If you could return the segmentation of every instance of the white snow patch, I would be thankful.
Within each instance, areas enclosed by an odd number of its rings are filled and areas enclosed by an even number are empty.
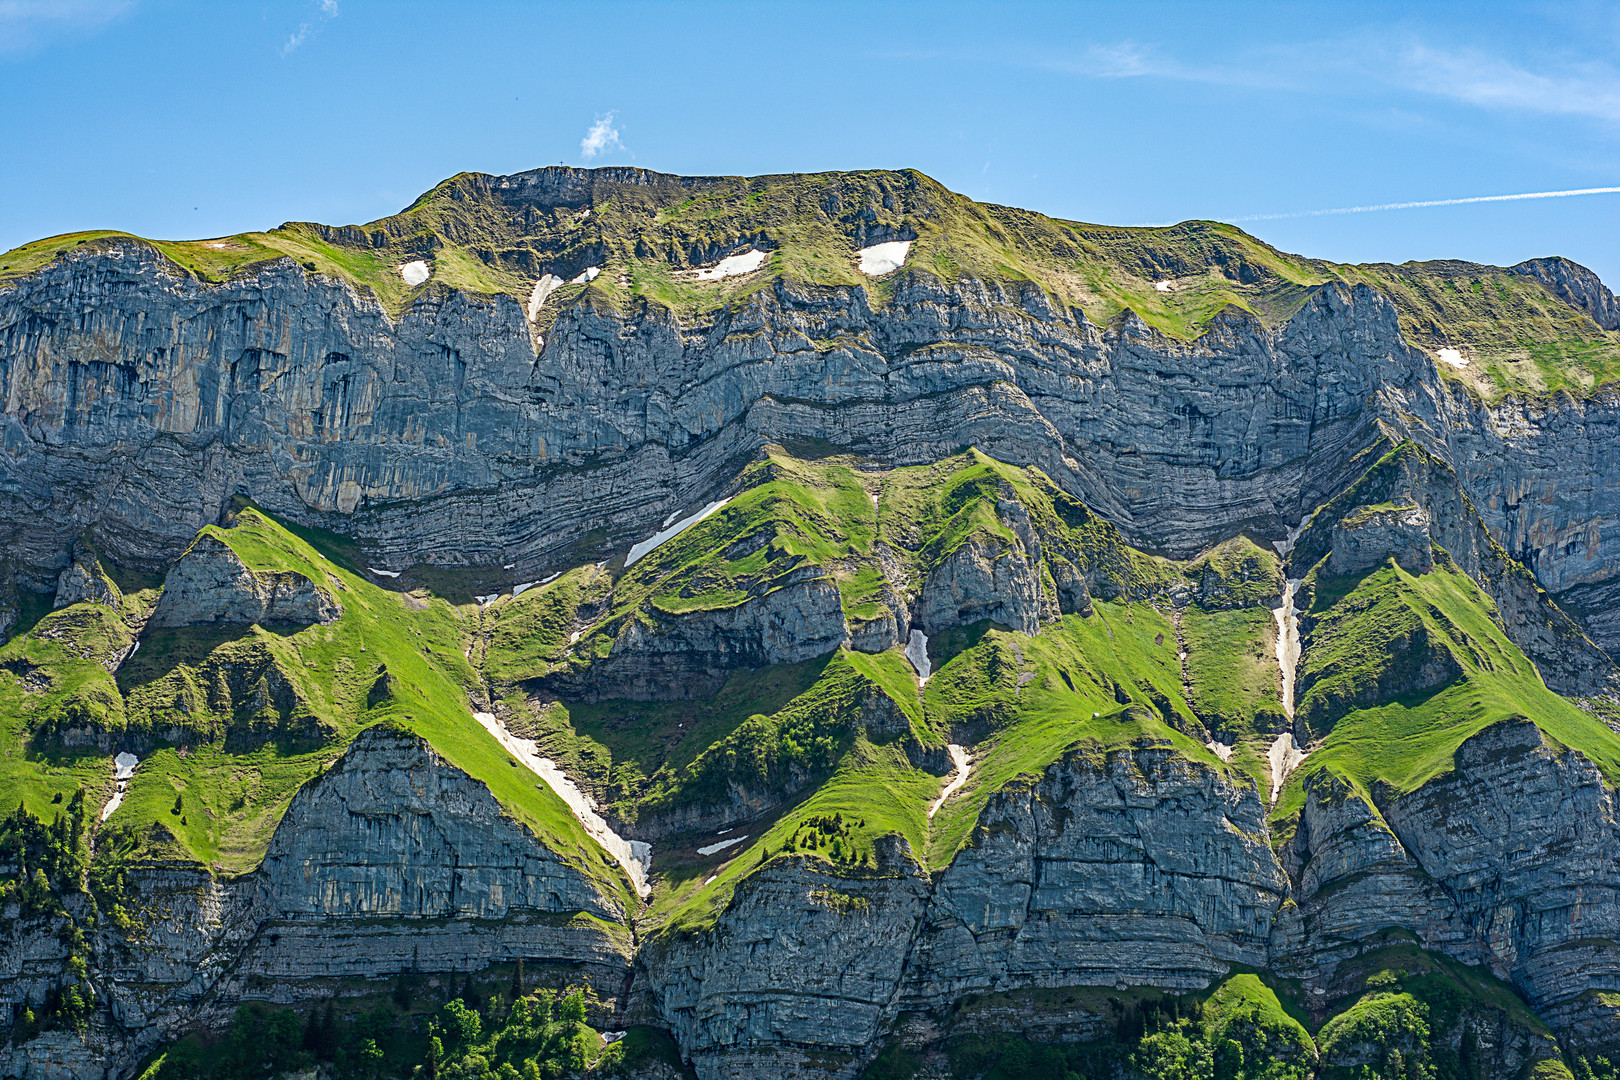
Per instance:
[[[475,599],[481,606],[487,606],[495,600],[498,599],[500,594],[479,595],[475,595]]]
[[[536,741],[514,737],[492,713],[476,712],[473,717],[519,761],[527,766],[562,798],[588,833],[623,866],[639,896],[646,897],[651,892],[645,881],[651,862],[651,845],[637,841],[627,841],[618,835],[595,810],[594,802],[573,783],[551,760],[540,755]]]
[[[1168,293],[1172,291],[1173,285],[1171,281],[1167,280],[1162,280],[1154,283],[1155,290],[1161,293]]]
[[[869,276],[882,276],[899,269],[906,260],[912,240],[899,240],[880,243],[859,249],[857,253],[861,272]]]
[[[527,316],[530,322],[535,321],[547,298],[558,288],[564,284],[563,279],[548,272],[537,281],[531,293],[527,309]]]
[[[1271,803],[1275,803],[1288,776],[1303,761],[1307,754],[1295,745],[1292,733],[1284,732],[1274,742],[1267,753],[1272,778]]]
[[[710,855],[748,839],[746,834],[741,836],[733,837],[697,849],[697,854],[705,856]]]
[[[712,875],[704,881],[703,885],[706,886],[711,883],[718,879],[718,873]]]
[[[519,584],[513,586],[512,594],[514,598],[521,596],[523,592],[542,583],[538,581],[532,581]]]
[[[1223,744],[1216,741],[1211,741],[1205,746],[1224,762],[1230,762],[1232,756],[1234,751],[1234,745]]]
[[[101,811],[100,820],[105,821],[121,804],[127,792],[128,781],[132,776],[134,770],[139,763],[139,758],[126,751],[119,754],[114,758],[116,787],[114,794]]]
[[[965,748],[956,744],[948,744],[947,748],[956,770],[955,775],[928,810],[928,816],[930,820],[949,797],[962,787],[969,773],[971,759]]]
[[[584,630],[579,630],[572,633],[570,637],[569,644],[572,645],[576,643],[583,635]]]
[[[923,632],[912,628],[905,651],[905,656],[917,672],[920,686],[926,683],[931,674],[931,664],[927,652],[927,637]]]
[[[1297,617],[1298,611],[1293,602],[1296,590],[1303,579],[1286,579],[1281,604],[1272,612],[1278,628],[1276,652],[1282,679],[1282,705],[1287,716],[1292,719],[1295,713],[1295,684],[1297,668],[1301,653],[1301,644]]]
[[[611,1045],[626,1037],[627,1032],[623,1031],[601,1032],[601,1040],[604,1045]]]
[[[626,570],[641,558],[665,542],[720,510],[731,500],[728,498],[712,502],[699,511],[663,529],[631,548],[624,563]]]
[[[393,579],[399,578],[402,573],[368,566],[367,569],[369,573]]]
[[[1437,350],[1437,355],[1440,360],[1449,365],[1459,369],[1467,367],[1469,361],[1463,357],[1460,350],[1454,347],[1443,347]]]
[[[431,273],[427,263],[422,260],[416,260],[401,265],[399,270],[404,281],[409,287],[415,287],[427,281]]]
[[[717,280],[731,276],[738,276],[752,272],[760,268],[768,257],[767,252],[755,248],[744,253],[727,257],[711,268],[677,272],[676,276],[701,281]]]
[[[589,267],[573,279],[571,279],[567,284],[584,284],[594,280],[599,275],[601,271],[600,267]]]

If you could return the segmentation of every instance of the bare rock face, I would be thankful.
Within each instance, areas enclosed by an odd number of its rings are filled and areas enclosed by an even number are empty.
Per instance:
[[[250,570],[225,542],[207,532],[199,535],[166,575],[163,592],[151,620],[153,626],[172,627],[220,623],[245,625],[279,623],[303,625],[334,622],[342,613],[342,607],[334,597],[303,575],[292,572],[265,572]]]
[[[976,536],[960,546],[929,574],[911,611],[912,626],[932,636],[956,626],[967,626],[984,619],[1027,634],[1038,634],[1041,620],[1041,592],[1036,563],[1027,555],[1022,544],[998,542]]]
[[[106,959],[97,979],[121,1030],[99,1030],[94,1068],[77,1059],[52,1073],[42,1055],[64,1052],[47,1041],[0,1049],[0,1075],[91,1077],[122,1068],[199,1019],[222,1027],[242,998],[263,998],[265,985],[275,985],[278,1001],[295,1003],[328,997],[335,985],[387,990],[401,971],[454,974],[522,958],[537,975],[549,965],[613,998],[630,972],[630,935],[621,901],[578,869],[579,854],[554,852],[504,810],[485,786],[442,759],[415,734],[378,727],[363,731],[333,767],[298,793],[277,828],[260,869],[242,878],[223,882],[195,864],[151,864],[136,872],[139,898],[152,915],[131,938],[103,929],[96,953]],[[38,962],[27,955],[36,944],[61,952],[54,934],[14,922],[0,932],[0,982],[14,998]]]
[[[694,697],[712,692],[736,669],[795,663],[827,654],[849,641],[837,582],[818,567],[806,566],[764,592],[731,607],[674,614],[653,610],[624,622],[608,656],[595,661],[582,676],[560,675],[578,691],[599,699],[657,700],[673,696]]]
[[[712,928],[667,937],[644,953],[644,988],[705,1079],[771,1076],[853,1076],[876,1049],[876,1035],[902,1011],[944,1009],[967,995],[1029,987],[1130,984],[1199,989],[1235,964],[1266,965],[1275,914],[1288,895],[1288,879],[1265,843],[1264,809],[1254,788],[1156,744],[1103,755],[1077,749],[1049,767],[1039,781],[1002,792],[983,810],[966,848],[932,881],[897,837],[880,853],[880,874],[843,877],[813,858],[778,860],[746,881]]]
[[[1412,929],[1424,946],[1488,968],[1516,988],[1543,1017],[1568,1037],[1593,1045],[1613,1045],[1620,1037],[1620,1012],[1588,991],[1620,982],[1620,827],[1616,823],[1614,796],[1595,766],[1579,754],[1553,745],[1527,720],[1494,725],[1462,743],[1453,769],[1414,791],[1374,807],[1341,780],[1320,774],[1307,786],[1307,801],[1289,858],[1299,876],[1296,895],[1302,917],[1294,938],[1279,938],[1278,961],[1296,963],[1309,985],[1324,985],[1335,964],[1388,925]]]
[[[887,873],[855,880],[829,872],[813,859],[793,856],[754,875],[742,885],[711,931],[678,936],[651,957],[649,987],[658,1011],[704,1078],[852,1078],[869,1057],[887,1020],[926,901],[929,881],[908,850],[894,845],[881,861]]]
[[[939,879],[908,971],[907,994],[912,1006],[940,1007],[967,994],[1034,986],[1112,985],[1120,981],[1179,990],[1204,986],[1234,963],[1259,967],[1266,964],[1274,915],[1289,894],[1287,878],[1263,840],[1265,810],[1254,788],[1160,746],[1149,744],[1104,755],[1078,748],[1048,768],[1036,784],[1013,785],[991,798],[966,847]]]
[[[87,601],[118,609],[122,606],[122,593],[106,573],[95,553],[81,549],[75,556],[72,563],[59,577],[53,607],[60,608],[79,602]]]
[[[1423,573],[1433,566],[1428,514],[1420,507],[1414,505],[1383,508],[1363,507],[1340,520],[1333,529],[1329,571],[1335,575],[1352,575],[1376,568],[1392,557],[1402,568],[1414,573]]]

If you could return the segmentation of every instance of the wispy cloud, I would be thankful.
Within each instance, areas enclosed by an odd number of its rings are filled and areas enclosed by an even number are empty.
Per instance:
[[[281,56],[286,57],[298,48],[327,22],[338,15],[338,0],[316,0],[315,4],[317,11],[313,20],[300,23],[298,29],[291,34],[280,50]]]
[[[1620,123],[1620,71],[1607,64],[1560,65],[1555,73],[1540,72],[1480,51],[1448,51],[1414,43],[1404,48],[1391,72],[1392,80],[1411,89],[1487,108],[1507,109],[1535,113],[1585,116]]]
[[[580,151],[583,160],[591,160],[605,153],[625,149],[618,131],[613,125],[616,111],[610,111],[603,116],[598,117],[581,140]]]
[[[0,53],[17,52],[39,45],[57,32],[92,30],[124,14],[133,8],[133,0],[0,0]]]
[[[1262,214],[1231,218],[1234,223],[1350,214],[1472,204],[1546,199],[1620,193],[1620,186],[1590,188],[1416,201],[1278,213]]]
[[[1406,35],[1381,34],[1271,45],[1220,63],[1187,62],[1155,46],[1132,41],[1090,45],[1060,54],[1048,54],[1027,62],[1034,66],[1095,79],[1155,79],[1216,85],[1306,92],[1316,89],[1342,94],[1358,86],[1367,91],[1406,91],[1491,109],[1546,115],[1582,116],[1620,124],[1620,69],[1607,62],[1571,62],[1567,57],[1537,65],[1474,49],[1437,47]]]

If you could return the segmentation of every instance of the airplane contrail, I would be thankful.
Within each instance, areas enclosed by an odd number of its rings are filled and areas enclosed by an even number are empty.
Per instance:
[[[1544,199],[1604,194],[1620,193],[1620,186],[1603,187],[1433,200],[1404,202],[1280,213],[1251,215],[1229,219],[1234,223],[1384,211],[1481,203]]]

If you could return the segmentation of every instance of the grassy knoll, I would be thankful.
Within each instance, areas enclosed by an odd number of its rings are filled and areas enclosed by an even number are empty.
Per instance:
[[[343,616],[327,626],[153,629],[113,680],[101,660],[133,639],[117,612],[83,603],[49,614],[0,650],[0,717],[0,783],[34,805],[81,783],[102,797],[112,792],[110,755],[66,736],[74,729],[104,732],[115,744],[139,749],[142,761],[108,827],[164,855],[192,858],[230,875],[255,867],[296,790],[327,767],[361,728],[384,720],[403,724],[425,737],[449,762],[487,784],[507,808],[553,848],[612,889],[623,889],[619,876],[554,793],[508,765],[508,755],[468,714],[467,691],[476,679],[465,657],[460,614],[441,599],[424,600],[381,589],[257,510],[244,508],[231,528],[208,527],[253,570],[299,573],[332,593],[343,606]]]
[[[1311,627],[1302,665],[1300,715],[1314,718],[1324,737],[1287,784],[1273,815],[1291,818],[1303,803],[1302,781],[1317,770],[1331,767],[1367,789],[1381,781],[1399,792],[1410,791],[1450,768],[1455,750],[1466,739],[1494,722],[1517,716],[1529,717],[1553,742],[1579,750],[1600,768],[1610,783],[1620,782],[1620,737],[1544,685],[1534,667],[1500,629],[1492,602],[1441,553],[1433,570],[1414,576],[1391,562],[1361,578],[1327,578],[1319,565],[1305,584]],[[1426,685],[1436,669],[1452,673],[1442,685]]]

